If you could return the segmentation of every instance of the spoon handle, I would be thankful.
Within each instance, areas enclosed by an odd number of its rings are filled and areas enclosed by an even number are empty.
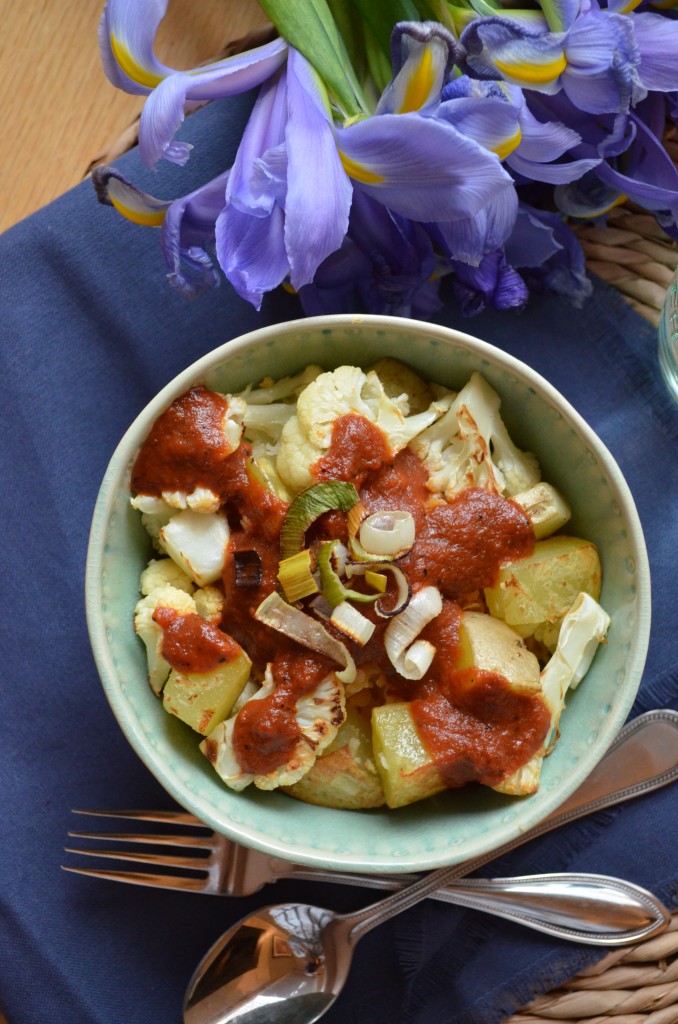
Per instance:
[[[424,899],[433,891],[447,884],[447,898],[450,902],[512,920],[549,935],[592,945],[625,945],[639,942],[666,929],[670,920],[669,911],[648,891],[630,882],[604,875],[571,872],[492,879],[468,879],[452,882],[455,868],[435,871],[413,885],[357,912],[337,917],[348,927],[351,941],[355,942],[367,931]]]

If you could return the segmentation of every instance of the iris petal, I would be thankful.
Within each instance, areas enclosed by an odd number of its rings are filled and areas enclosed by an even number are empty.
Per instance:
[[[654,13],[640,13],[633,17],[633,27],[640,54],[639,76],[642,83],[648,90],[666,91],[675,92],[677,83],[678,45],[678,21]]]
[[[521,130],[518,120],[518,109],[505,100],[490,98],[482,99],[474,97],[448,101],[441,105],[437,115],[462,133],[498,155],[499,159],[503,159],[521,143]]]
[[[287,112],[287,91],[284,69],[281,69],[276,75],[262,85],[241,139],[228,183],[227,201],[238,209],[258,215],[269,214],[275,199],[273,190],[264,186],[264,176],[259,174],[255,177],[254,170],[259,167],[258,162],[268,151],[277,147],[283,142]]]
[[[129,221],[140,225],[157,227],[161,226],[171,202],[159,200],[137,188],[115,168],[104,165],[95,168],[92,175],[94,187],[99,201],[112,206]]]
[[[518,199],[515,189],[512,185],[498,190],[488,204],[473,217],[461,218],[452,222],[436,224],[435,233],[446,255],[451,259],[477,266],[486,254],[503,246],[513,229],[518,209]]]
[[[547,122],[540,122],[531,112],[527,106],[523,105],[520,114],[520,121],[522,136],[520,156],[527,160],[536,161],[543,163],[557,159],[581,142],[581,138],[578,133],[560,122],[551,121]]]
[[[187,160],[189,147],[182,143],[171,143],[184,118],[186,101],[204,101],[235,95],[259,85],[274,73],[286,59],[288,45],[278,37],[272,42],[193,70],[176,72],[163,80],[148,97],[141,114],[139,133],[139,148],[142,159],[147,166],[153,167],[161,157],[182,165]]]
[[[579,109],[593,114],[625,112],[631,101],[636,101],[644,95],[637,74],[640,57],[630,18],[593,10],[578,18],[568,35],[566,48],[569,71],[562,84],[568,96]]]
[[[391,115],[385,114],[336,131],[338,148],[349,160],[378,180],[366,181],[363,173],[360,187],[392,211],[416,221],[430,222],[451,220],[475,215],[491,198],[495,190],[511,180],[497,158],[471,139],[466,138],[452,126],[437,119],[413,114]]]
[[[553,184],[569,183],[576,180],[596,167],[601,163],[600,158],[585,158],[559,163],[532,161],[523,157],[521,153],[515,152],[508,157],[507,162],[513,171],[528,180],[538,181]]]
[[[153,45],[158,27],[166,12],[168,0],[109,0],[106,4],[99,23],[99,47],[105,74],[114,86],[130,93],[146,95],[174,70],[160,63],[155,56]]]
[[[532,26],[526,26],[501,17],[487,17],[473,23],[462,33],[461,42],[466,51],[465,62],[471,70],[482,77],[502,78],[515,84],[547,92],[556,92],[560,87],[560,77],[567,67],[564,47],[566,37],[564,33],[543,32]]]
[[[428,31],[423,39],[412,31],[405,31],[410,26],[400,25],[393,31],[398,33],[398,39],[393,45],[395,53],[394,64],[400,64],[399,70],[380,98],[376,113],[402,113],[431,109],[437,104],[450,64],[450,55],[456,48],[453,38],[442,27],[435,33]]]
[[[285,203],[285,240],[291,272],[291,285],[297,289],[311,281],[318,266],[328,255],[339,248],[347,231],[352,194],[352,188],[338,154],[328,111],[325,107],[318,76],[307,60],[295,50],[290,49],[288,68],[288,83],[289,97],[286,142],[288,161],[287,193]]]
[[[161,230],[161,247],[168,270],[169,283],[187,297],[194,298],[206,290],[217,285],[219,281],[212,258],[215,242],[215,227],[217,219],[224,207],[229,171],[226,172],[189,194],[174,201],[170,205]]]
[[[289,268],[284,242],[284,213],[277,205],[268,217],[256,217],[237,210],[231,206],[223,210],[216,222],[216,242],[217,254],[221,268],[238,295],[259,309],[265,293],[279,286],[288,274]]]

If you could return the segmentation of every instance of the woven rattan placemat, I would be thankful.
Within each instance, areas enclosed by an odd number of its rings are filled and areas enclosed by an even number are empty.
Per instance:
[[[676,1024],[678,1020],[678,912],[673,914],[670,928],[661,935],[636,946],[617,949],[603,957],[597,964],[574,977],[569,983],[537,998],[516,1014],[505,1020],[504,1024],[642,1024]]]

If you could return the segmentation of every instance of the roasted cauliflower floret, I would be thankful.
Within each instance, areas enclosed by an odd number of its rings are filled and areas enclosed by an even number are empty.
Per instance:
[[[407,416],[408,405],[406,397],[389,398],[375,370],[366,372],[356,366],[341,366],[335,370],[320,374],[298,396],[296,413],[284,424],[276,459],[277,472],[290,490],[295,493],[314,483],[312,467],[330,448],[334,424],[340,417],[350,414],[363,416],[380,428],[393,454],[404,448],[412,438],[438,419],[445,411],[446,403],[434,402],[425,411],[413,416]]]
[[[519,450],[510,438],[500,414],[500,397],[477,371],[451,403],[445,415],[411,441],[410,446],[421,458],[429,474],[428,487],[435,494],[451,500],[462,490],[473,486],[510,496],[533,487],[540,479],[539,466],[534,454]]]
[[[286,763],[267,774],[257,775],[243,771],[234,748],[233,737],[237,715],[220,723],[200,745],[200,749],[210,761],[219,775],[230,788],[238,791],[253,783],[258,789],[269,790],[294,784],[310,770],[319,754],[331,743],[345,717],[345,700],[343,687],[334,674],[330,672],[312,692],[299,697],[295,706],[295,715],[300,731],[300,737]],[[274,692],[276,685],[268,667],[261,689],[241,706],[238,713],[252,701],[266,699]]]
[[[156,588],[136,603],[134,615],[134,630],[144,642],[147,654],[148,677],[151,688],[156,695],[160,694],[169,676],[171,667],[162,655],[163,629],[154,620],[153,615],[158,608],[168,608],[181,614],[196,613],[196,606],[192,597],[184,590],[166,584]]]
[[[142,595],[147,596],[157,589],[168,585],[178,590],[184,591],[188,594],[192,594],[195,588],[191,579],[170,557],[158,559],[152,559],[142,573],[140,579],[140,590]]]
[[[224,593],[217,587],[208,585],[194,591],[192,596],[195,602],[197,613],[202,617],[216,625],[220,625],[224,603]]]

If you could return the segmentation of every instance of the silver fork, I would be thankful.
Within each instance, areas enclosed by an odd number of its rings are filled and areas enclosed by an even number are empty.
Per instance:
[[[185,811],[97,810],[77,810],[73,813],[145,823],[159,823],[182,827],[182,831],[163,833],[128,832],[106,833],[76,831],[68,833],[69,837],[131,845],[141,844],[154,848],[153,852],[130,849],[66,848],[68,853],[134,863],[145,870],[119,870],[62,865],[66,871],[133,884],[177,890],[231,896],[249,895],[259,890],[267,883],[283,878],[290,878],[348,884],[392,891],[421,877],[415,874],[362,874],[300,865],[242,846],[211,830],[195,817]],[[624,727],[602,760],[583,784],[559,809],[537,826],[489,853],[459,865],[454,877],[462,877],[533,838],[590,813],[636,797],[668,784],[678,778],[678,713],[668,710],[657,710],[638,717]],[[435,894],[435,898],[447,900],[444,888]]]

